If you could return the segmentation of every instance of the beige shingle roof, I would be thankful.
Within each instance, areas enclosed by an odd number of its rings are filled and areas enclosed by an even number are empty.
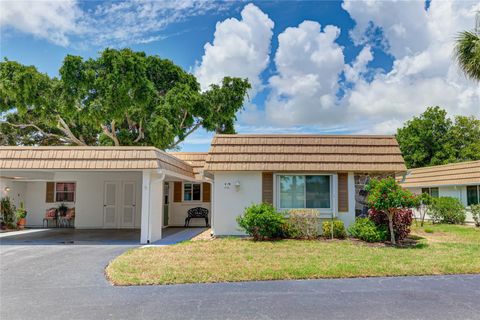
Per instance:
[[[395,137],[391,136],[316,135],[215,135],[206,162],[205,171],[220,171],[347,171],[392,172],[405,171],[406,169],[402,155]]]
[[[0,149],[0,169],[92,169],[130,170],[151,169],[162,169],[167,170],[190,177],[195,177],[192,166],[175,157],[153,147],[80,147],[76,146],[68,147],[28,147],[2,146]]]
[[[195,174],[197,178],[200,178],[200,176],[202,172],[205,165],[205,161],[208,154],[208,152],[169,152],[169,154],[177,158],[178,158],[187,163],[192,167]]]
[[[472,161],[468,162],[464,162],[437,166],[419,168],[408,170],[408,173],[403,181],[403,176],[397,176],[397,178],[403,187],[429,187],[434,186],[457,185],[476,184],[480,184],[480,161]]]

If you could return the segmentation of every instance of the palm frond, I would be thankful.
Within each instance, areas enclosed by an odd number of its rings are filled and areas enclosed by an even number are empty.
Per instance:
[[[480,81],[480,36],[473,32],[465,31],[460,33],[459,33],[456,40],[456,44],[454,54],[458,64],[466,76],[474,80]]]

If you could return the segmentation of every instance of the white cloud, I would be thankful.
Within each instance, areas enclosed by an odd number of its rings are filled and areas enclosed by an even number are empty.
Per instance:
[[[343,6],[358,24],[352,34],[357,38],[361,38],[365,31],[364,26],[371,20],[375,26],[381,26],[387,41],[395,58],[392,70],[386,74],[376,74],[373,81],[369,83],[362,78],[358,78],[352,91],[347,92],[344,102],[355,119],[368,118],[372,125],[366,129],[376,133],[385,130],[390,132],[411,117],[424,111],[426,106],[438,105],[446,109],[451,114],[480,115],[480,87],[478,83],[466,80],[459,70],[452,58],[455,35],[459,32],[473,27],[475,8],[480,8],[480,5],[469,2],[432,1],[428,10],[416,2],[403,2],[399,3],[381,2],[374,5],[370,2],[347,1]],[[391,31],[395,29],[404,29],[405,33]]]
[[[231,18],[225,20],[217,23],[213,43],[208,43],[204,45],[205,52],[200,62],[196,67],[194,72],[203,89],[207,89],[210,84],[217,84],[226,76],[231,76],[243,78],[248,78],[253,88],[253,94],[262,88],[262,83],[260,76],[261,72],[268,66],[269,62],[270,45],[272,36],[274,23],[269,17],[253,4],[248,4],[243,9],[241,13],[241,19]]]
[[[63,46],[69,45],[69,35],[80,32],[81,28],[77,22],[82,16],[82,12],[79,8],[74,0],[67,0],[63,1],[0,1],[0,28],[11,27],[25,33],[29,33],[39,38],[47,39],[53,43]]]
[[[297,27],[289,27],[278,36],[279,45],[275,55],[275,62],[277,74],[271,77],[269,81],[272,91],[266,102],[266,112],[267,120],[277,125],[320,124],[330,124],[341,116],[341,109],[336,103],[336,93],[339,87],[338,80],[344,66],[344,57],[342,49],[335,41],[341,31],[337,27],[329,25],[322,29],[319,23],[311,21],[304,21]]]
[[[227,3],[221,3],[195,0],[161,1],[142,0],[138,1],[107,2],[99,4],[91,9],[83,9],[76,0],[57,1],[0,1],[0,24],[2,28],[9,27],[48,41],[61,46],[68,46],[74,42],[76,46],[94,45],[115,47],[160,40],[168,36],[164,32],[165,28],[171,24],[183,21],[189,17],[203,15],[213,11],[220,11],[231,5]]]
[[[367,66],[369,62],[373,60],[373,54],[370,46],[366,45],[360,52],[353,63],[350,65],[345,65],[345,77],[346,81],[354,83],[360,80],[362,76],[366,74],[368,70]]]

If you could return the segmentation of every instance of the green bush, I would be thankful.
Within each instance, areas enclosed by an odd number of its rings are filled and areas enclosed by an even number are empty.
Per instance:
[[[475,226],[480,227],[480,204],[474,204],[476,205],[471,205],[471,211],[473,219],[475,223]]]
[[[430,216],[433,222],[434,223],[464,224],[466,217],[466,213],[465,209],[462,204],[458,199],[450,197],[441,197],[439,198],[434,198],[430,207]]]
[[[318,210],[312,209],[293,209],[288,211],[288,218],[286,224],[286,236],[293,238],[310,239],[318,238],[320,235],[320,214]]]
[[[388,230],[383,226],[377,226],[373,221],[368,218],[357,218],[355,222],[348,230],[348,231],[352,237],[360,239],[369,242],[378,242],[385,241],[388,236]]]
[[[333,237],[338,239],[342,239],[346,238],[347,235],[343,221],[338,219],[334,219],[333,222]],[[324,221],[322,225],[323,236],[329,239],[332,235],[332,221]]]
[[[5,197],[0,200],[0,212],[4,223],[8,226],[13,226],[14,220],[15,222],[15,207],[11,202],[10,198],[9,197]]]
[[[434,233],[434,230],[431,228],[426,228],[424,229],[425,233]]]
[[[278,212],[269,204],[261,203],[263,204],[255,204],[245,209],[243,215],[237,217],[237,222],[241,229],[254,238],[254,240],[261,240],[278,238],[285,236],[285,224],[286,220],[283,213]]]

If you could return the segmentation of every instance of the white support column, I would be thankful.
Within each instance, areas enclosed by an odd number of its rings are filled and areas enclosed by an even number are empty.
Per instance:
[[[164,208],[163,204],[164,182],[164,174],[159,177],[155,177],[151,182],[150,193],[150,206],[149,239],[149,243],[151,243],[161,239],[162,238],[163,216]]]
[[[214,236],[215,234],[215,195],[214,188],[215,190],[215,185],[213,181],[210,183],[211,187],[211,200],[210,198],[211,204],[211,223],[210,221],[211,227],[211,232]]]
[[[143,245],[149,243],[150,237],[150,178],[150,171],[143,171],[142,176],[142,196],[141,219],[141,236],[140,241]]]

